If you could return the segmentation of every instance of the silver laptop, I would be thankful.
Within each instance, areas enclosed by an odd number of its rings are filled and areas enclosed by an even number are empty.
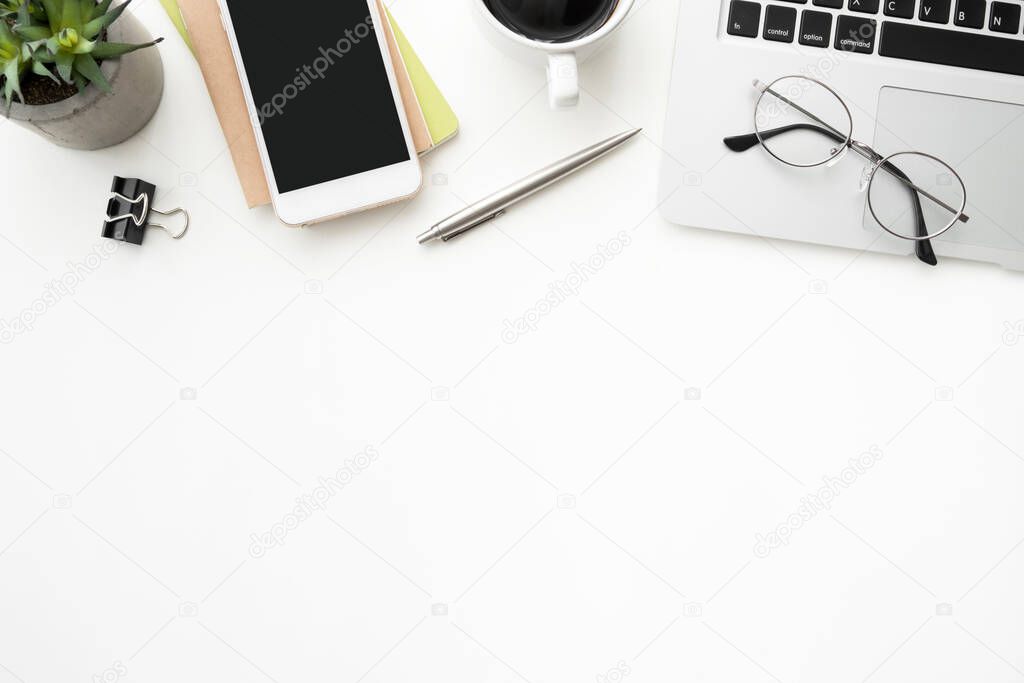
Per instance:
[[[1024,271],[1024,7],[1021,0],[692,0],[681,3],[660,186],[661,212],[669,220],[682,225],[902,255],[925,263],[960,257]]]

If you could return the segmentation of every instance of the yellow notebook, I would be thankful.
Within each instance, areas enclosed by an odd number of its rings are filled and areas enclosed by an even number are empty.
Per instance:
[[[459,127],[459,122],[453,110],[424,66],[389,10],[385,8],[389,22],[393,30],[401,54],[427,123],[434,147],[441,144],[455,135]]]

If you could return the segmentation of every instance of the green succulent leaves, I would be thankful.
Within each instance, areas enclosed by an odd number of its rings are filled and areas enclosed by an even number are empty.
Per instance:
[[[13,17],[17,15],[23,6],[28,6],[28,9],[34,17],[41,20],[45,18],[43,14],[41,6],[34,2],[29,0],[0,0],[0,18]]]
[[[3,81],[3,96],[5,101],[10,103],[15,93],[22,100],[20,80],[25,71],[32,66],[34,71],[38,73],[31,58],[31,48],[16,34],[9,27],[6,22],[0,19],[0,77]]]
[[[3,97],[9,107],[15,94],[24,102],[19,84],[27,69],[38,75],[76,85],[80,91],[92,84],[104,91],[110,91],[110,85],[100,69],[99,61],[117,58],[132,51],[152,46],[162,39],[139,45],[103,41],[104,31],[122,15],[131,0],[112,8],[112,0],[0,0],[0,78],[3,82]],[[56,69],[57,77],[50,69]]]

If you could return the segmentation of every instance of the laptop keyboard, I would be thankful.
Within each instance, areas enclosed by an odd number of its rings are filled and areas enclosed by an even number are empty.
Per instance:
[[[1022,34],[1022,3],[1018,0],[810,0],[778,0],[774,2],[760,2],[752,0],[730,0],[727,34],[744,38],[782,43],[793,43],[812,48],[830,49],[1024,76],[1024,40]],[[917,18],[918,22],[901,21]]]

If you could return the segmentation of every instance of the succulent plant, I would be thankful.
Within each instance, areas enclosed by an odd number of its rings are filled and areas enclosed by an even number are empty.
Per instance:
[[[81,90],[92,84],[104,91],[110,91],[110,85],[100,69],[99,62],[120,57],[127,53],[154,45],[163,39],[137,45],[104,41],[106,29],[121,16],[132,0],[111,8],[112,0],[0,0],[0,65],[4,82],[4,96],[9,107],[15,93],[21,101],[20,78],[28,68],[36,74],[57,80],[49,68],[54,67],[60,80]]]

